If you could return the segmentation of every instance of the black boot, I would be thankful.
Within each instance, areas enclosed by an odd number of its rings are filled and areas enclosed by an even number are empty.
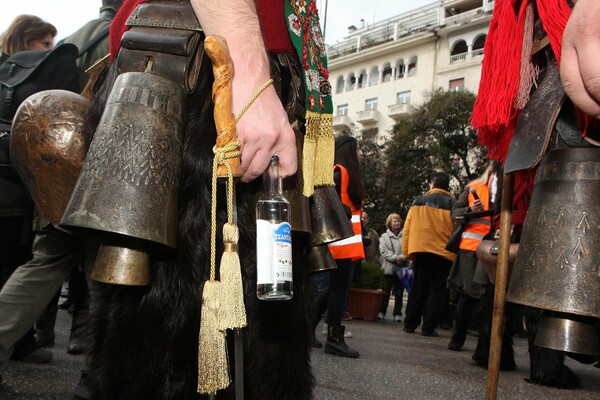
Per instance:
[[[359,352],[347,346],[344,339],[344,335],[345,327],[341,325],[331,326],[331,324],[328,328],[328,332],[327,343],[326,341],[324,352],[328,354],[333,354],[338,355],[343,357],[354,358],[359,358]]]

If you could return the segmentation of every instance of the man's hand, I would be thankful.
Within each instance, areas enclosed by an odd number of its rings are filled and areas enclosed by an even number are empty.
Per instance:
[[[567,94],[576,106],[586,113],[594,117],[600,116],[600,0],[579,0],[574,8],[563,35],[563,39],[560,71],[563,84]]]
[[[234,74],[232,82],[233,98],[233,112],[236,116],[262,85],[270,79],[270,68],[255,7],[254,0],[191,0],[195,12],[206,35],[219,35],[226,39],[234,65]],[[238,138],[242,145],[241,167],[245,171],[241,181],[248,182],[260,176],[266,169],[273,155],[279,155],[282,177],[293,175],[297,169],[297,157],[295,136],[283,107],[273,87],[271,85],[258,97],[240,119],[237,125]]]

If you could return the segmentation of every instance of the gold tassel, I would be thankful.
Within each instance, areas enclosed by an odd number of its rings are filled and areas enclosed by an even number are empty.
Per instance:
[[[225,332],[219,329],[219,293],[222,289],[218,281],[209,280],[205,284],[202,297],[202,311],[199,338],[198,381],[198,392],[206,394],[215,392],[225,388],[230,384],[225,337]]]
[[[317,146],[317,137],[319,130],[319,118],[320,114],[309,111],[306,112],[306,132],[304,137],[303,150],[303,160],[302,164],[303,174],[303,192],[304,196],[308,197],[312,195],[314,191],[315,181],[315,177]]]
[[[245,327],[247,323],[240,263],[239,256],[237,252],[237,245],[239,238],[239,234],[238,227],[234,224],[230,223],[226,223],[223,227],[224,252],[221,259],[220,270],[220,275],[221,289],[220,287],[221,301],[220,303],[222,308],[220,313],[219,326],[221,330],[241,328]]]
[[[333,178],[334,155],[335,149],[335,140],[333,132],[333,116],[330,114],[320,114],[316,147],[316,152],[314,177],[314,186],[331,186],[335,184]]]

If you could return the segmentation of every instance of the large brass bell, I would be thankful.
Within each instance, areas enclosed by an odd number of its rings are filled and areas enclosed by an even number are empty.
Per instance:
[[[310,202],[310,212],[312,231],[310,238],[310,243],[312,247],[330,243],[354,236],[351,223],[343,208],[341,201],[338,196],[334,186],[323,186],[316,188]]]
[[[565,314],[600,318],[600,207],[600,148],[570,148],[548,152],[541,162],[536,175],[531,203],[527,214],[507,295],[507,301],[562,313],[560,319],[564,319]],[[570,337],[574,331],[568,332],[574,325],[565,321],[561,323],[552,322],[552,327],[566,330],[560,334],[542,329],[538,335],[539,343],[550,343],[543,335],[545,331],[556,336]],[[588,332],[589,337],[580,341],[583,343],[597,342],[596,329],[578,329],[579,334]],[[567,343],[560,345],[554,344],[553,348],[569,351]],[[577,352],[587,353],[595,351],[578,346]],[[545,326],[548,322],[542,319],[541,326]]]
[[[315,246],[311,247],[308,253],[308,273],[324,271],[337,268],[337,265],[327,245],[323,245]]]
[[[177,228],[177,199],[182,135],[185,115],[185,94],[183,88],[169,80],[146,72],[127,72],[118,76],[107,101],[107,105],[99,123],[73,194],[62,218],[61,225],[70,230],[81,230],[101,236],[103,241],[91,277],[102,282],[128,285],[145,285],[150,282],[149,251],[175,248]]]

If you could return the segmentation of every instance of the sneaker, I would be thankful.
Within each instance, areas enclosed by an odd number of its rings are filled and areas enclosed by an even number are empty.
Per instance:
[[[397,322],[402,322],[401,316],[399,315],[395,315],[394,317],[394,321]]]
[[[346,312],[341,315],[341,319],[344,321],[348,321],[352,320],[352,318],[348,312]]]
[[[411,333],[411,334],[415,332],[415,329],[408,328],[404,327],[403,330],[404,332]]]
[[[381,313],[378,313],[377,319],[379,320],[383,320],[384,318],[384,314],[380,312]]]
[[[344,338],[352,338],[353,336],[352,332],[348,331],[345,331],[344,334]]]
[[[435,330],[434,330],[430,332],[421,332],[422,336],[433,337],[438,337],[439,335],[437,331]]]

